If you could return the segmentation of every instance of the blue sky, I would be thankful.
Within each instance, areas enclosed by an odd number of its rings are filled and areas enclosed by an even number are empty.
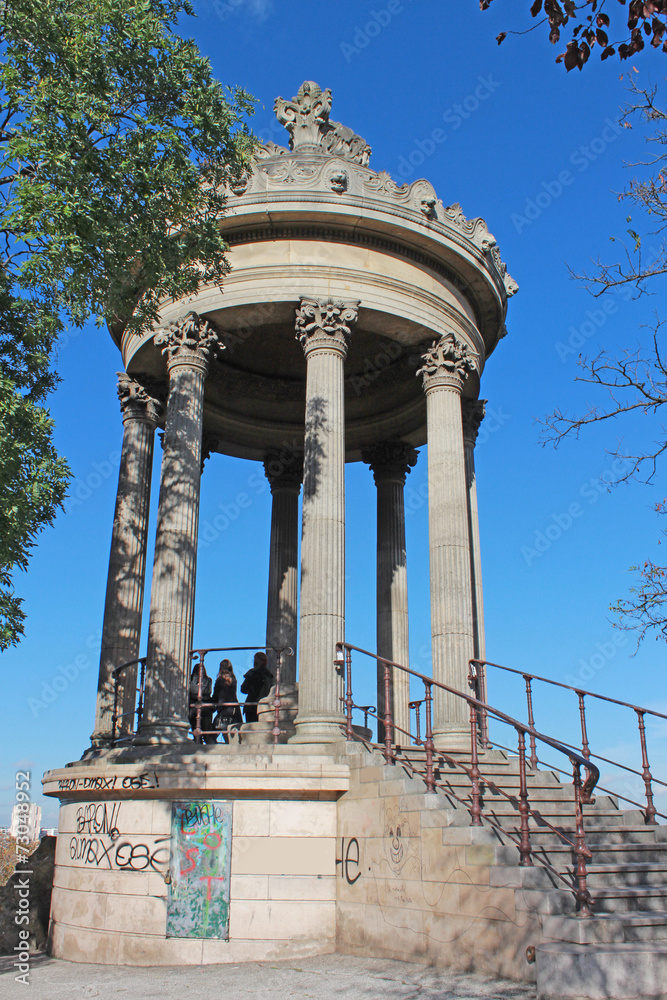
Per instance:
[[[650,556],[660,560],[659,521],[651,508],[664,494],[661,469],[654,485],[606,489],[617,439],[651,443],[661,432],[653,417],[595,428],[557,450],[540,447],[537,419],[559,406],[578,413],[597,397],[575,380],[577,352],[636,345],[660,303],[660,278],[652,296],[637,303],[617,294],[606,311],[568,276],[599,256],[613,261],[617,246],[609,238],[625,234],[628,207],[616,198],[634,172],[626,164],[643,156],[642,131],[615,128],[626,94],[621,76],[631,65],[592,60],[583,73],[564,73],[542,31],[496,45],[495,34],[530,20],[515,13],[525,5],[498,1],[483,15],[473,0],[467,5],[408,0],[340,0],[334,5],[264,0],[195,0],[196,19],[185,19],[181,32],[193,35],[223,83],[243,85],[260,100],[253,127],[259,137],[286,144],[287,136],[271,112],[275,96],[291,97],[305,78],[333,89],[333,118],[353,128],[373,146],[370,166],[402,180],[430,179],[446,205],[459,201],[467,217],[484,216],[521,291],[509,302],[508,331],[483,373],[482,396],[490,401],[476,451],[488,658],[665,710],[665,645],[649,639],[633,659],[634,641],[612,628],[608,609],[632,584],[628,568]],[[57,805],[38,796],[41,772],[79,758],[92,731],[100,632],[122,428],[114,386],[121,359],[107,332],[92,327],[63,338],[57,363],[64,380],[51,401],[59,450],[68,457],[75,476],[67,511],[40,537],[27,574],[16,581],[28,614],[26,639],[3,656],[4,708],[0,825],[8,823],[17,763],[29,764],[46,825],[56,824]],[[265,626],[270,493],[257,487],[259,465],[216,455],[207,465],[202,484],[201,525],[226,508],[230,526],[200,548],[195,633],[197,645],[261,644]],[[348,532],[347,639],[368,649],[374,645],[374,487],[367,466],[347,466]],[[406,483],[412,665],[429,673],[429,623],[426,449]],[[633,719],[602,710],[590,726],[599,747],[629,759]],[[575,704],[537,696],[536,724],[551,734],[575,737]],[[494,675],[489,683],[490,701],[520,715],[520,685]],[[638,80],[663,84],[667,61],[651,50],[636,60]],[[665,727],[650,727],[649,739],[656,758],[667,764]],[[374,702],[371,680],[358,678],[358,698]],[[153,526],[159,478],[159,445],[154,472]],[[535,552],[539,532],[550,540],[543,553]],[[249,507],[234,505],[239,492],[250,496]]]

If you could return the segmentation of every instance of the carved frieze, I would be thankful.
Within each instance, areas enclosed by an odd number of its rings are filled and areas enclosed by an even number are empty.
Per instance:
[[[422,356],[423,366],[417,371],[417,375],[422,375],[424,387],[427,391],[437,385],[445,385],[460,390],[470,373],[478,370],[478,356],[471,352],[467,344],[460,340],[451,332],[440,337]]]
[[[332,299],[320,300],[302,296],[296,314],[296,336],[306,353],[318,347],[335,347],[346,353],[353,326],[357,319],[359,301],[336,301]]]
[[[214,325],[203,318],[192,310],[182,317],[168,324],[157,331],[154,337],[154,343],[162,349],[162,353],[166,356],[168,369],[177,366],[193,367],[206,371],[211,357],[225,348]]]

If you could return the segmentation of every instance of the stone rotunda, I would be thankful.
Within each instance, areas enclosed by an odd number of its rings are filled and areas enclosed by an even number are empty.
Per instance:
[[[225,288],[207,287],[188,300],[164,303],[160,328],[140,336],[114,331],[125,369],[118,382],[123,425],[123,443],[106,598],[96,717],[91,748],[80,761],[44,775],[45,792],[62,799],[51,935],[54,954],[74,960],[147,964],[237,960],[330,951],[336,935],[336,808],[362,750],[343,741],[340,678],[334,667],[337,643],[345,638],[345,462],[367,462],[377,487],[377,653],[408,665],[408,613],[403,486],[422,446],[427,445],[428,476],[433,678],[465,692],[469,658],[485,655],[473,448],[485,405],[478,397],[484,364],[504,333],[508,299],[517,289],[482,218],[467,219],[458,204],[445,206],[426,179],[401,185],[369,167],[370,147],[348,127],[330,120],[331,92],[306,81],[292,100],[276,99],[275,113],[289,134],[289,146],[259,145],[250,171],[231,186],[221,227],[230,248]],[[198,747],[188,733],[188,687],[192,658],[200,479],[212,452],[263,462],[272,493],[266,647],[292,647],[282,661],[281,690],[297,712],[280,746],[237,744]],[[164,428],[143,711],[134,733],[137,665],[113,674],[120,665],[139,659],[154,433]],[[466,705],[437,691],[434,702],[435,745],[464,752],[470,739]],[[201,857],[215,846],[217,859],[189,890],[177,859]],[[407,731],[410,693],[403,673],[390,690],[396,723]],[[378,708],[382,711],[386,690],[379,684]],[[204,831],[196,849],[193,823]],[[301,529],[301,567],[296,564]]]

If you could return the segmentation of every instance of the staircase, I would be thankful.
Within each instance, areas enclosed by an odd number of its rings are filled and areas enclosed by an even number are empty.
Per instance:
[[[425,820],[430,828],[442,824],[442,851],[459,841],[456,828],[470,835],[473,846],[486,845],[490,888],[513,891],[516,913],[526,914],[526,935],[519,934],[522,918],[506,924],[506,941],[515,952],[512,961],[503,957],[495,967],[477,950],[470,966],[523,978],[536,978],[539,1000],[635,998],[667,998],[667,826],[644,821],[653,818],[652,780],[648,766],[641,714],[640,728],[647,794],[647,809],[620,809],[618,796],[597,791],[588,803],[576,776],[582,767],[598,772],[590,758],[545,736],[551,750],[561,751],[575,766],[575,783],[564,783],[557,771],[528,765],[522,736],[530,736],[532,757],[542,737],[533,727],[512,721],[520,735],[517,756],[489,746],[483,749],[477,737],[474,754],[439,750],[432,745],[429,716],[426,734],[417,745],[375,747],[375,759],[381,749],[385,779],[417,780],[438,796]],[[474,707],[502,717],[489,706],[460,693]],[[518,962],[518,943],[524,941],[527,963],[522,971]],[[434,864],[431,854],[422,864],[422,879],[429,878],[427,864]],[[479,712],[471,712],[471,724],[476,737]],[[462,866],[470,883],[475,881],[474,869]],[[427,706],[430,710],[430,678],[422,678],[428,686]],[[588,751],[583,714],[584,749]],[[648,711],[627,706],[639,714]]]

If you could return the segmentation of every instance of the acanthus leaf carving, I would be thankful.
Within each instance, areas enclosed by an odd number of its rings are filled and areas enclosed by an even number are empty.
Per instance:
[[[423,365],[415,374],[422,375],[425,389],[437,384],[448,384],[460,390],[471,373],[478,371],[478,356],[470,350],[467,344],[459,339],[452,333],[444,334],[429,347],[422,356]]]
[[[151,422],[157,423],[162,416],[163,404],[159,398],[150,394],[146,387],[126,372],[117,372],[117,392],[122,414],[142,415]]]
[[[296,313],[296,337],[306,351],[313,346],[328,342],[346,350],[353,326],[357,319],[359,302],[355,301],[344,302],[331,299],[324,300],[302,297]]]
[[[167,359],[168,368],[178,364],[206,369],[212,356],[225,348],[217,331],[211,322],[204,319],[195,312],[191,311],[183,316],[159,329],[154,336],[154,344],[160,348]]]
[[[462,399],[462,411],[463,433],[464,440],[474,445],[476,441],[480,425],[485,415],[485,406],[488,400],[482,400]]]

